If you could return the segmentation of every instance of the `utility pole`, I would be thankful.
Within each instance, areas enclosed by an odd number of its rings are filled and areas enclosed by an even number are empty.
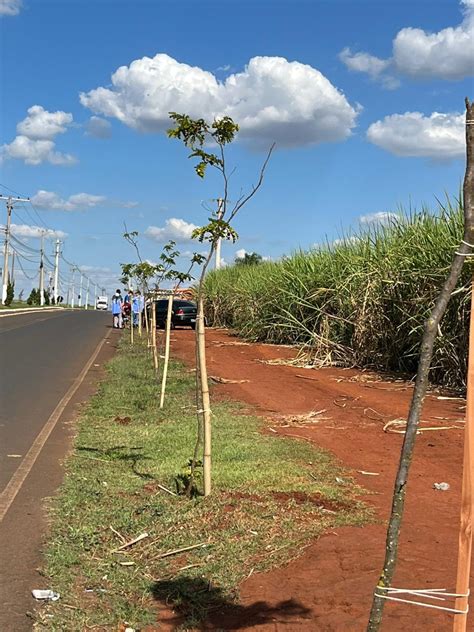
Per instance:
[[[54,281],[54,304],[56,305],[58,304],[59,276],[59,266],[60,244],[60,240],[58,239],[56,241],[55,254],[55,258]]]
[[[71,308],[74,308],[75,300],[75,274],[76,268],[73,266],[71,270],[72,270],[72,282],[71,301]]]
[[[89,290],[90,280],[88,276],[87,280],[86,297],[85,303],[85,307],[86,311],[88,309],[89,301]]]
[[[15,265],[15,252],[13,249],[12,253],[11,270],[10,277],[10,281],[12,285],[13,285],[15,281],[14,277]]]
[[[98,309],[97,308],[97,283],[94,283],[94,310]]]
[[[216,270],[221,268],[221,238],[218,238],[216,243],[215,260],[215,268]],[[222,219],[223,211],[223,204],[224,200],[221,198],[216,199],[218,203],[217,218],[218,220]]]
[[[53,293],[53,275],[51,271],[49,271],[48,278],[48,292],[50,296],[51,297]]]
[[[83,274],[81,270],[80,277],[80,287],[78,299],[78,307],[80,308],[82,307],[82,303],[83,285]]]
[[[44,306],[45,301],[44,290],[44,232],[42,232],[41,235],[40,259],[39,276],[39,284],[40,302],[40,306]]]
[[[8,269],[9,247],[11,227],[11,218],[13,207],[15,202],[29,202],[29,198],[23,198],[8,196],[4,196],[0,194],[0,200],[6,200],[7,218],[5,229],[4,255],[4,259],[2,281],[2,288],[1,301],[4,305],[7,296],[8,280],[9,280]]]

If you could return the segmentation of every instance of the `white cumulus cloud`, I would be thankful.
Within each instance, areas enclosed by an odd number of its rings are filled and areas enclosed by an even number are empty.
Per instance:
[[[22,7],[22,0],[0,0],[0,16],[4,15],[7,16],[11,16],[18,15]]]
[[[74,211],[78,210],[82,210],[100,205],[106,201],[106,196],[94,195],[86,193],[79,193],[72,195],[65,199],[54,192],[43,190],[38,190],[36,194],[31,198],[31,202],[38,208],[48,210]]]
[[[375,78],[381,73],[386,70],[390,63],[389,60],[384,60],[364,52],[353,53],[350,48],[346,47],[339,54],[340,60],[351,70],[359,72],[364,72]]]
[[[464,114],[449,114],[434,112],[429,117],[417,112],[406,112],[408,113],[391,115],[370,125],[367,132],[367,137],[370,142],[398,156],[423,156],[438,160],[453,159],[464,155],[465,147]]]
[[[70,165],[75,163],[76,159],[74,156],[55,151],[55,145],[54,141],[48,140],[32,140],[24,135],[19,135],[9,144],[5,144],[0,147],[0,156],[3,160],[10,159],[14,159],[23,160],[26,164],[33,165],[38,165],[44,162],[48,162],[54,165]]]
[[[27,110],[28,116],[23,120],[17,124],[17,131],[19,135],[25,136],[32,140],[51,140],[57,135],[66,131],[68,126],[72,125],[73,119],[72,114],[62,111],[50,112],[38,105],[34,105]]]
[[[46,229],[46,228],[33,225],[19,224],[11,224],[11,231],[14,236],[22,238],[38,238],[42,235],[48,239],[64,239],[68,234],[60,230]]]
[[[381,211],[363,215],[359,217],[360,224],[388,224],[399,219],[399,215],[395,213],[386,211]]]
[[[72,124],[73,120],[72,114],[61,111],[50,112],[37,104],[28,109],[28,116],[17,124],[17,135],[13,141],[0,147],[0,156],[3,160],[10,159],[24,160],[25,164],[38,165],[44,162],[48,162],[54,165],[71,165],[78,161],[74,156],[56,151],[54,138],[59,134],[66,132],[68,127]]]
[[[406,27],[399,31],[392,42],[392,56],[387,59],[381,59],[365,52],[352,54],[349,48],[345,48],[338,56],[350,70],[367,73],[373,79],[381,80],[387,88],[397,87],[397,80],[385,71],[393,72],[416,79],[430,79],[459,80],[474,75],[474,0],[460,0],[463,13],[463,20],[458,26],[445,28],[435,33],[428,32],[420,28]]]
[[[111,126],[110,122],[105,119],[96,116],[92,116],[89,120],[86,125],[86,135],[89,136],[100,139],[107,139],[111,137]]]
[[[240,126],[240,136],[255,145],[267,145],[273,141],[286,147],[343,140],[349,136],[356,122],[357,110],[351,106],[343,94],[318,70],[308,65],[278,57],[253,57],[242,72],[229,75],[222,83],[211,72],[179,62],[166,54],[157,54],[154,58],[144,57],[118,69],[112,75],[110,88],[100,87],[80,95],[81,103],[95,113],[116,118],[130,127],[145,132],[160,132],[170,127],[169,111],[175,111],[209,119],[225,115],[231,116]]]
[[[474,74],[474,3],[470,0],[464,0],[464,19],[458,27],[448,27],[436,33],[430,33],[418,28],[404,28],[398,33],[393,42],[393,53],[394,63],[399,72],[417,78],[438,78],[450,80],[458,80]]]
[[[109,274],[113,271],[108,267],[96,266],[86,265],[82,265],[80,266],[79,267],[80,271],[85,272],[83,273],[98,274],[96,275],[103,274]]]
[[[150,226],[145,230],[144,234],[151,239],[158,242],[163,242],[171,240],[178,242],[190,241],[192,233],[198,227],[195,225],[179,218],[170,218],[165,221],[165,226],[163,227]]]
[[[244,248],[237,250],[235,254],[235,259],[244,259],[247,252]]]
[[[386,59],[382,59],[365,52],[357,52],[353,53],[350,48],[346,47],[339,54],[339,58],[346,66],[349,70],[368,74],[373,81],[379,80],[388,89],[395,89],[400,85],[400,81],[391,75],[384,72],[391,66],[391,60]]]

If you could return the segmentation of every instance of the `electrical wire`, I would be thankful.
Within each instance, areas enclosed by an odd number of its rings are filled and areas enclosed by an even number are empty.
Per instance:
[[[21,257],[27,261],[28,261],[31,263],[39,263],[34,259],[32,259],[27,256],[23,253],[16,249],[16,247],[11,244],[10,243],[10,248],[19,256],[17,257]]]
[[[36,275],[31,277],[28,275],[26,273],[21,262],[21,258],[19,257],[18,256],[17,262],[21,270],[26,278],[31,281],[36,279]]]
[[[15,232],[10,232],[10,239],[26,250],[30,251],[29,252],[38,254],[42,251],[38,248],[35,248],[31,246],[27,243],[23,241],[18,237],[16,236]]]
[[[52,230],[46,223],[31,200],[30,198],[29,202],[34,212],[38,218],[38,219],[43,226],[49,230]],[[19,192],[1,183],[0,182],[0,186],[10,192],[15,194],[20,197],[28,197],[26,196],[25,196]],[[27,209],[27,214],[31,217],[32,217],[29,212]],[[26,206],[25,209],[26,211]],[[37,220],[32,220],[35,221]]]

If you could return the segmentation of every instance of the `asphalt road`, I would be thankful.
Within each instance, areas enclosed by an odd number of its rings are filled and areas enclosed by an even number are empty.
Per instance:
[[[117,338],[116,331],[110,331],[111,318],[109,313],[92,311],[56,311],[0,317],[0,502],[19,475],[24,458],[39,436],[58,404],[74,383],[100,343],[108,334],[113,334],[93,364],[84,382],[58,421],[24,481],[17,485],[18,492],[0,523],[0,596],[0,630],[18,632],[31,629],[32,620],[25,617],[25,612],[35,607],[29,591],[33,588],[44,588],[34,569],[41,563],[40,552],[41,542],[45,532],[45,522],[42,507],[43,499],[53,494],[61,480],[61,462],[68,448],[72,430],[68,422],[73,418],[78,402],[87,399],[100,376],[100,368],[104,360],[112,354]]]

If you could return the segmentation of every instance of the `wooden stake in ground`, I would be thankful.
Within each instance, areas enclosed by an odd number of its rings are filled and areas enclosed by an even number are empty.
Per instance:
[[[166,322],[165,345],[165,355],[164,359],[162,381],[161,388],[160,405],[160,409],[163,409],[166,388],[167,376],[169,359],[170,349],[170,341],[172,321],[172,314],[173,306],[174,292],[170,292],[168,297],[167,314]]]
[[[458,560],[456,591],[457,595],[467,595],[469,591],[471,562],[472,556],[472,535],[474,511],[474,391],[474,276],[471,286],[471,305],[468,362],[466,419],[464,437],[464,449],[460,530],[459,535]],[[454,614],[453,632],[466,632],[467,626],[468,596],[456,598],[455,608],[466,612],[462,614]]]
[[[196,323],[199,370],[202,410],[203,432],[204,443],[203,450],[203,476],[204,496],[211,494],[211,471],[212,467],[211,458],[211,448],[212,444],[211,429],[212,430],[209,388],[207,370],[205,343],[205,322],[203,297],[201,292],[199,297]]]
[[[148,315],[146,301],[146,295],[145,297],[143,314],[145,325],[145,329],[148,343],[149,345],[149,328]]]
[[[159,366],[158,359],[157,347],[156,328],[156,305],[153,297],[151,304],[152,308],[151,321],[151,337],[152,341],[153,359],[155,372],[157,375]]]
[[[386,589],[392,585],[397,559],[399,538],[409,472],[422,408],[427,389],[434,344],[441,321],[452,293],[455,288],[463,266],[466,256],[472,252],[474,241],[474,104],[466,100],[466,168],[463,189],[464,225],[464,237],[454,256],[449,273],[426,323],[420,349],[420,356],[414,390],[394,488],[391,513],[387,533],[384,565],[374,594],[367,632],[378,632],[381,625],[386,593]]]
[[[142,302],[142,296],[143,295],[139,294],[138,299],[138,330],[139,336],[141,339],[142,335],[142,308],[141,310]]]
[[[129,295],[130,311],[129,315],[130,337],[130,341],[133,346],[134,342],[134,336],[133,315],[133,293],[129,290],[128,297]]]

